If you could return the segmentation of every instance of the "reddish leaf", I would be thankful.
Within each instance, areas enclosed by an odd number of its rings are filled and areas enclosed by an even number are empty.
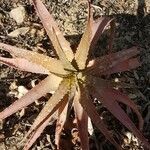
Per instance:
[[[102,34],[105,30],[106,28],[114,19],[107,17],[102,17],[94,21],[92,21],[92,32],[91,43],[90,48],[92,51],[95,47],[97,42],[100,38]]]
[[[141,64],[138,60],[137,58],[131,58],[133,59],[126,60],[122,62],[117,64],[113,67],[112,67],[101,74],[106,75],[107,75],[120,72],[128,71],[132,69],[134,69],[140,66]]]
[[[100,117],[98,113],[96,111],[95,107],[92,102],[88,95],[87,96],[88,92],[86,92],[84,88],[80,85],[80,91],[78,91],[80,95],[79,98],[80,96],[80,100],[79,100],[81,104],[81,105],[85,111],[86,111],[88,115],[91,119],[95,125],[104,135],[114,146],[116,146],[117,149],[122,149],[116,142],[112,136],[109,132],[106,125],[105,125],[103,121]]]
[[[1,112],[0,113],[0,120],[4,119],[9,116],[21,109],[27,106],[32,103],[36,100],[38,99],[50,91],[50,82],[51,84],[50,76],[49,76],[46,78],[33,88],[26,94],[21,98],[18,100],[17,100],[12,104]]]
[[[140,139],[145,145],[145,146],[149,147],[150,146],[146,139],[145,138],[142,134],[136,127],[134,124],[123,110],[119,105],[116,100],[116,97],[114,97],[114,93],[113,93],[108,90],[108,91],[105,89],[99,89],[101,90],[95,89],[94,86],[92,89],[92,93],[94,97],[100,98],[100,100],[105,107],[117,118],[120,122],[130,130],[132,131],[134,135]],[[139,116],[139,113],[138,114]]]
[[[46,74],[50,74],[50,72],[46,69],[43,67],[33,63],[23,58],[8,58],[0,57],[0,62],[1,62],[7,65],[16,69],[18,69],[22,71],[25,71],[35,73]]]
[[[44,121],[53,114],[56,110],[57,107],[57,109],[61,106],[62,102],[61,102],[63,97],[67,94],[69,89],[71,85],[70,78],[68,78],[70,79],[66,78],[64,79],[63,79],[58,88],[52,96],[47,102],[46,104],[34,122],[27,134],[27,136],[31,134],[34,130],[36,130],[41,123],[42,125]]]
[[[91,23],[93,18],[92,17],[90,3],[89,6],[88,13],[88,18],[86,28],[84,33],[79,44],[75,55],[75,59],[79,69],[85,69],[87,60],[88,58],[89,51],[90,47],[91,35],[92,34],[91,27]]]
[[[60,44],[67,57],[69,61],[73,61],[72,60],[74,56],[74,55],[70,47],[70,44],[66,40],[63,35],[60,31],[58,27],[56,22],[55,22],[53,18],[48,11],[41,1],[42,0],[32,0],[37,11],[44,27],[55,49],[56,48],[57,48],[56,44],[53,37],[53,33],[52,30],[54,29],[56,33]]]
[[[135,67],[139,64],[136,59],[133,59],[133,62],[131,58],[137,55],[138,53],[139,55],[139,52],[136,47],[132,47],[132,48],[124,50],[114,53],[112,53],[108,55],[103,56],[100,58],[96,58],[96,59],[89,62],[87,72],[91,73],[89,74],[97,75],[99,74],[100,75],[104,73],[108,70],[111,70],[111,68],[115,68],[116,65],[116,67],[121,66],[121,63],[123,63],[127,64],[128,60],[130,59],[129,64],[128,66],[126,65],[127,67],[129,66],[131,68]],[[124,64],[122,66],[123,68]]]
[[[62,131],[67,118],[68,104],[69,103],[65,103],[59,107],[58,112],[58,118],[56,123],[55,136],[55,144],[57,145],[57,149],[60,149],[59,145],[60,143],[60,136]],[[68,99],[68,95],[64,97],[64,99]]]
[[[44,55],[31,51],[19,48],[17,48],[17,47],[2,43],[0,43],[0,48],[6,51],[7,51],[13,55],[20,58],[23,58],[31,62],[41,66],[43,67],[47,70],[53,73],[60,75],[64,75],[68,74],[68,72],[64,70],[64,68],[61,62],[58,60]]]
[[[105,92],[107,97],[107,93],[111,95],[112,95],[112,99],[125,104],[133,109],[133,110],[136,114],[139,120],[139,129],[141,130],[143,126],[143,120],[141,115],[140,112],[139,112],[137,107],[132,100],[127,97],[129,96],[126,96],[126,95],[122,93],[117,90],[113,89],[113,84],[110,83],[112,82],[103,82],[106,81],[100,78],[92,77],[94,78],[90,79],[92,84],[89,84],[89,89],[89,91],[91,91],[93,95],[96,95],[94,96],[98,97],[100,96],[96,94],[96,91],[104,91],[104,94]],[[94,90],[93,91],[91,90],[90,89],[92,89]],[[95,89],[91,88],[94,87],[94,88]],[[91,87],[90,86],[93,86]]]
[[[136,104],[130,99],[129,98],[128,96],[124,94],[117,90],[110,88],[106,89],[103,89],[107,92],[112,94],[110,95],[113,95],[113,97],[115,100],[124,104],[131,108],[132,108],[132,109],[136,114],[138,118],[139,122],[139,129],[142,130],[143,126],[143,119],[138,109]]]
[[[46,119],[43,123],[43,124],[40,125],[35,131],[36,132],[33,132],[29,139],[27,141],[23,149],[24,150],[29,150],[30,148],[38,138],[49,123],[49,122],[53,121],[54,118],[50,117]],[[26,136],[25,138],[22,140],[25,140]]]
[[[81,146],[82,150],[89,150],[89,146],[88,133],[88,118],[87,114],[84,110],[79,102],[80,96],[79,98],[79,94],[76,94],[74,98],[74,108],[77,121],[78,128],[80,140],[81,142]]]
[[[114,19],[112,19],[108,17],[102,17],[94,21],[93,19],[91,7],[90,2],[89,4],[89,11],[88,20],[86,28],[79,45],[77,49],[77,51],[75,57],[77,62],[80,69],[84,69],[86,67],[84,66],[88,58],[87,58],[90,54],[89,50],[95,49],[94,48],[97,42],[101,36],[107,26],[112,22],[113,22]],[[112,44],[110,41],[110,45]],[[80,62],[79,60],[80,58]],[[81,66],[83,67],[80,67]]]
[[[52,119],[53,122],[52,114],[53,116],[55,115],[54,119],[55,117],[56,119],[57,114],[56,116],[56,110],[58,110],[58,108],[62,105],[66,105],[68,100],[69,99],[63,99],[63,100],[56,104],[53,108],[54,109],[50,109],[50,112],[46,119],[42,122],[40,123],[39,124],[32,133],[30,137],[26,143],[24,147],[24,150],[29,150],[29,149],[41,134],[45,128]],[[24,139],[25,140],[29,134],[31,132],[29,131]]]

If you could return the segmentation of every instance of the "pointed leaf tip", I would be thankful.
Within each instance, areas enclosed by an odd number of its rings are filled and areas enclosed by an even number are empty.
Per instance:
[[[79,85],[80,89],[79,88],[79,93],[77,93],[81,96],[80,97],[79,101],[84,110],[86,111],[88,115],[91,119],[97,128],[103,133],[106,138],[107,139],[119,150],[121,150],[122,149],[118,143],[114,140],[113,136],[112,136],[107,128],[107,126],[100,117],[95,108],[95,106],[94,106],[90,97],[88,94],[90,92],[86,91],[86,89],[81,85]]]
[[[22,71],[25,71],[35,73],[46,74],[50,74],[50,72],[48,70],[41,66],[31,62],[23,58],[8,58],[0,57],[0,62],[4,63],[3,64],[7,65],[16,69],[18,69]]]
[[[49,100],[48,100],[46,104],[34,122],[27,134],[28,137],[33,131],[37,129],[40,124],[44,124],[43,123],[47,118],[48,117],[49,117],[56,112],[56,110],[60,107],[63,102],[63,97],[67,94],[70,87],[70,79],[66,78],[62,80],[58,88]]]
[[[89,4],[88,17],[86,28],[84,33],[79,44],[75,55],[75,59],[77,63],[79,69],[85,69],[87,60],[88,58],[90,47],[91,37],[92,31],[91,27],[93,19],[91,8],[91,7]]]
[[[28,92],[28,93],[23,96],[18,100],[17,100],[8,107],[1,112],[0,113],[0,119],[4,119],[9,116],[21,109],[29,105],[34,102],[34,101],[38,99],[49,92],[51,87],[50,86],[51,80],[49,75],[47,78],[46,78],[38,84]]]
[[[17,47],[2,43],[0,43],[0,48],[19,58],[23,58],[31,62],[41,66],[43,67],[50,72],[61,76],[62,75],[67,75],[68,73],[64,68],[61,62],[61,61],[58,60],[39,53],[27,50],[21,48],[17,48]]]
[[[57,24],[54,20],[52,16],[49,12],[44,5],[41,0],[32,0],[36,10],[46,31],[55,49],[56,47],[57,49],[57,43],[55,43],[55,40],[53,36],[52,28],[54,28],[54,29],[57,33],[58,40],[63,50],[66,55],[68,60],[71,62],[74,57],[74,55],[71,48],[70,49],[70,44],[65,38],[59,29]]]
[[[79,135],[81,143],[81,148],[84,150],[89,150],[89,146],[88,131],[88,116],[87,114],[79,102],[80,97],[79,96],[77,93],[74,98],[74,109],[77,121],[77,125],[79,133]]]

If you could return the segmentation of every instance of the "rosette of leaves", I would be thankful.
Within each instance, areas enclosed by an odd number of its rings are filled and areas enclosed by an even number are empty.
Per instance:
[[[89,150],[88,135],[88,116],[92,121],[93,123],[117,149],[122,149],[120,145],[115,140],[107,128],[107,126],[100,117],[95,108],[92,97],[98,98],[105,107],[126,127],[138,138],[139,138],[147,148],[149,144],[141,132],[143,121],[142,117],[138,110],[137,106],[124,94],[114,88],[114,85],[111,81],[105,80],[101,77],[103,76],[136,68],[140,65],[136,56],[139,52],[137,48],[133,47],[129,49],[125,49],[121,51],[93,59],[90,59],[90,54],[99,38],[106,28],[113,20],[107,17],[102,17],[93,21],[90,2],[88,2],[88,15],[86,29],[77,48],[75,54],[61,32],[53,18],[40,0],[32,0],[35,8],[48,35],[52,43],[58,57],[56,58],[52,58],[39,53],[15,47],[4,43],[0,43],[0,48],[10,53],[14,58],[10,58],[0,57],[0,62],[17,69],[35,73],[47,74],[48,76],[33,88],[26,94],[5,109],[0,114],[0,120],[4,119],[21,109],[29,105],[47,93],[54,93],[47,102],[39,114],[25,137],[26,141],[24,148],[26,150],[30,148],[51,120],[53,115],[57,116],[55,140],[58,150],[59,148],[60,135],[67,117],[67,112],[71,103],[72,105],[76,116],[79,135],[81,142],[81,146],[83,150]],[[139,123],[138,129],[120,106],[119,103],[123,103],[132,109],[138,117]]]

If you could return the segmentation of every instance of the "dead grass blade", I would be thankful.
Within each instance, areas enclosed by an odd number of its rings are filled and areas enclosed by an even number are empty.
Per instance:
[[[52,16],[48,11],[41,1],[42,0],[32,0],[37,11],[43,25],[53,45],[55,49],[56,47],[57,49],[57,46],[53,38],[53,34],[52,30],[54,29],[58,38],[60,44],[63,50],[66,55],[68,60],[71,61],[74,57],[74,55],[71,48],[70,49],[70,45],[68,41],[66,41],[66,40],[61,32],[58,27],[56,22],[54,20]]]
[[[51,84],[50,86],[50,84],[49,79],[50,81],[50,76],[49,76],[46,78],[33,88],[26,94],[18,100],[17,100],[12,104],[1,112],[0,113],[0,120],[4,119],[9,116],[21,109],[27,106],[32,103],[36,100],[40,98],[43,94],[44,95],[49,92]]]
[[[41,54],[27,50],[15,47],[16,46],[7,45],[9,44],[0,43],[0,49],[2,49],[17,57],[27,59],[27,60],[32,62],[33,63],[34,63],[43,67],[52,73],[60,75],[64,75],[68,74],[67,71],[64,70],[62,63],[58,60]]]
[[[46,74],[50,74],[50,72],[46,69],[43,67],[33,63],[23,58],[8,58],[0,57],[0,62],[1,62],[6,65],[7,65],[16,69],[18,69],[22,71],[25,71],[35,73]]]
[[[74,98],[74,102],[73,100],[74,105],[74,109],[77,121],[77,123],[79,134],[80,139],[81,143],[81,146],[82,150],[89,150],[89,146],[88,133],[88,118],[87,114],[83,109],[80,103],[79,102],[79,94],[76,94]]]
[[[92,102],[88,95],[87,96],[87,91],[85,91],[85,90],[82,86],[81,84],[80,86],[80,90],[82,91],[79,91],[80,93],[79,92],[80,96],[80,103],[81,105],[87,113],[88,115],[91,119],[97,128],[103,133],[106,138],[107,139],[119,150],[121,150],[122,149],[119,144],[118,145],[112,136],[109,132],[109,129],[108,131],[107,127],[102,120],[99,115],[96,111],[95,107]]]

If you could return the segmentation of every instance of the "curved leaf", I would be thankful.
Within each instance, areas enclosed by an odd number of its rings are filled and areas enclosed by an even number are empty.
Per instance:
[[[49,76],[46,78],[33,88],[26,94],[23,96],[18,100],[17,100],[12,104],[1,112],[0,113],[0,120],[4,119],[9,116],[21,109],[29,105],[34,102],[34,101],[38,99],[49,92],[51,87],[51,77]]]
[[[91,22],[93,18],[92,17],[91,11],[91,7],[89,3],[88,18],[87,25],[84,33],[79,44],[75,55],[75,59],[79,69],[85,69],[87,58],[88,60],[88,55],[90,47],[91,37],[92,32],[91,29]]]
[[[55,30],[58,40],[63,50],[66,55],[68,60],[71,61],[74,57],[74,55],[71,48],[70,49],[70,45],[68,41],[66,41],[66,40],[61,32],[58,27],[52,16],[50,14],[44,5],[41,1],[42,0],[32,0],[37,11],[39,16],[46,31],[55,49],[57,50],[57,44],[55,40],[54,39],[53,33],[53,29]]]
[[[131,108],[132,108],[133,112],[134,111],[138,118],[139,122],[139,129],[142,130],[144,121],[143,120],[143,119],[138,109],[136,104],[130,99],[129,98],[129,97],[117,90],[110,88],[106,89],[103,89],[106,91],[106,95],[108,91],[109,94],[110,92],[112,96],[113,94],[113,97],[115,100],[124,104]]]
[[[114,21],[114,19],[107,17],[102,17],[100,18],[96,19],[98,20],[93,20],[92,23],[92,32],[91,43],[90,48],[92,51],[95,47],[97,42],[100,38],[102,34],[105,30],[108,25],[112,22]]]
[[[44,124],[42,124],[38,127],[34,133],[32,133],[32,134],[25,144],[23,150],[29,150],[30,148],[38,138],[49,123],[50,122],[54,120],[54,118],[50,117],[46,119],[43,123]]]
[[[0,62],[4,63],[3,64],[7,65],[16,69],[18,69],[22,71],[25,71],[35,73],[46,74],[50,74],[50,72],[48,70],[41,66],[31,62],[23,58],[8,58],[0,57]]]
[[[68,100],[69,99],[64,99],[58,103],[52,108],[50,108],[50,112],[46,119],[41,123],[37,126],[37,127],[32,133],[30,137],[26,143],[24,147],[24,150],[29,150],[29,149],[41,134],[46,127],[49,123],[49,122],[53,121],[53,117],[55,118],[57,118],[56,112],[62,105],[66,105]],[[29,132],[28,132],[25,138],[27,137]],[[55,117],[54,116],[55,114]]]
[[[116,117],[119,121],[131,131],[133,132],[133,134],[143,142],[145,146],[150,147],[150,145],[147,140],[146,138],[145,140],[145,138],[140,131],[141,130],[138,130],[134,124],[123,110],[119,105],[116,100],[116,97],[114,97],[114,94],[108,90],[108,91],[105,89],[101,89],[99,90],[95,89],[92,85],[92,89],[91,91],[93,96],[98,98],[99,99],[100,97],[100,100],[105,107]],[[136,114],[139,115],[139,114],[140,113]]]
[[[118,150],[121,150],[122,149],[116,142],[112,136],[109,132],[106,125],[105,125],[103,121],[100,117],[96,110],[96,109],[91,100],[89,96],[88,95],[89,92],[85,91],[85,90],[82,86],[81,84],[80,87],[80,91],[78,91],[78,94],[80,94],[80,98],[79,103],[80,101],[81,105],[85,111],[86,111],[88,115],[91,119],[95,125],[104,135]]]
[[[88,118],[87,114],[83,108],[82,107],[80,103],[79,102],[79,98],[80,100],[79,94],[76,94],[74,98],[74,109],[77,121],[77,123],[79,134],[80,140],[81,142],[81,146],[82,150],[89,150],[89,146],[88,133]]]
[[[63,79],[58,88],[52,96],[47,102],[46,104],[36,119],[28,132],[26,136],[30,135],[33,131],[37,129],[40,124],[43,124],[44,121],[56,111],[56,108],[59,109],[55,106],[60,106],[60,103],[62,103],[62,98],[67,94],[69,89],[71,85],[70,77],[69,79],[67,78],[65,79]]]
[[[64,70],[62,63],[58,60],[41,54],[31,51],[15,47],[16,46],[7,45],[9,44],[0,43],[0,48],[6,51],[7,51],[13,55],[17,56],[15,57],[23,58],[34,63],[43,67],[52,73],[60,75],[64,75],[68,74],[68,72]]]
[[[102,56],[101,58],[97,58],[93,60],[90,61],[88,65],[87,71],[89,74],[98,75],[107,73],[107,70],[109,73],[109,69],[111,72],[111,67],[115,72],[115,65],[116,67],[116,72],[118,67],[118,72],[120,68],[120,71],[122,66],[124,68],[121,70],[127,70],[127,67],[132,68],[133,68],[139,65],[139,64],[136,59],[129,59],[137,55],[141,51],[137,50],[137,47],[133,47],[131,48],[124,50],[122,50],[118,52],[109,54],[109,55]],[[120,64],[123,63],[122,65]]]

